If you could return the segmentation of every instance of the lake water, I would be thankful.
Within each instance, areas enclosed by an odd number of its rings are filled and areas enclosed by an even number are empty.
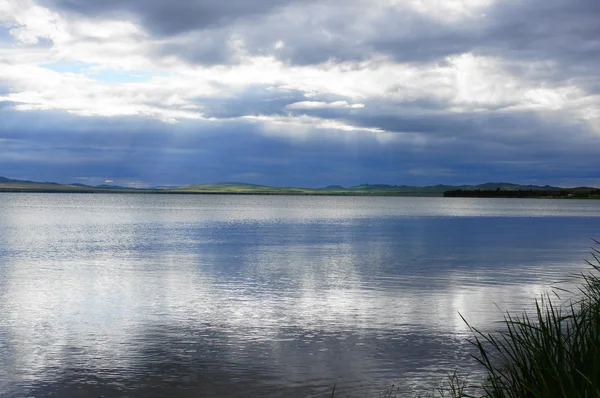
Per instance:
[[[138,397],[283,396],[328,396],[335,382],[341,395],[374,396],[396,382],[403,397],[440,382],[440,377],[457,366],[466,371],[474,367],[469,355],[468,330],[458,313],[480,329],[493,330],[502,316],[501,310],[522,311],[554,283],[583,270],[593,238],[600,238],[600,201],[430,198],[241,196],[213,195],[147,195],[19,194],[0,194],[0,397],[66,397],[109,396]]]

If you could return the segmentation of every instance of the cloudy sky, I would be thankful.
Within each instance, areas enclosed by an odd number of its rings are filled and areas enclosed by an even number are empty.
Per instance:
[[[139,186],[229,181],[298,186],[353,185],[364,183],[415,184],[509,182],[564,185],[600,185],[600,2],[596,0],[53,0],[0,0],[0,175],[21,179],[98,184],[108,180],[121,184]]]

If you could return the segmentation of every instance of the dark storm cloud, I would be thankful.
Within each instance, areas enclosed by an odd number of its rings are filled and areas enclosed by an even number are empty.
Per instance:
[[[43,0],[43,4],[63,10],[84,14],[89,17],[104,16],[126,16],[142,23],[148,31],[161,35],[169,35],[231,23],[239,18],[262,14],[290,3],[296,0],[222,0],[218,1],[210,0],[104,0],[100,1],[80,0]]]
[[[285,90],[265,85],[250,85],[234,96],[220,97],[197,98],[193,99],[194,102],[203,106],[203,112],[206,117],[225,118],[232,118],[250,115],[280,115],[288,113],[284,106],[297,102],[306,100],[304,93],[298,90]]]
[[[320,63],[328,61],[360,61],[368,59],[377,53],[392,55],[395,59],[405,62],[427,62],[464,51],[472,43],[470,27],[461,26],[451,26],[415,11],[390,7],[373,17],[362,15],[371,7],[379,7],[374,4],[370,5],[364,2],[351,3],[336,1],[327,1],[313,11],[321,13],[316,17],[309,15],[302,16],[303,9],[299,7],[295,10],[270,15],[263,18],[264,25],[248,24],[239,26],[251,51],[261,54],[272,54],[287,62],[304,65]],[[285,43],[284,47],[278,49],[273,46],[279,40]],[[260,26],[269,26],[267,31]]]
[[[557,179],[598,178],[600,137],[569,104],[562,110],[527,109],[527,99],[515,96],[474,111],[457,112],[448,96],[433,97],[429,85],[421,90],[415,81],[415,101],[398,101],[381,92],[374,98],[353,99],[326,93],[303,95],[311,90],[310,79],[302,76],[301,89],[291,90],[252,82],[223,84],[221,95],[184,99],[202,107],[203,116],[218,119],[210,121],[182,121],[174,126],[141,117],[84,117],[58,112],[17,112],[14,102],[0,102],[0,175],[71,183],[74,176],[102,176],[142,180],[155,184],[229,181],[234,180],[279,185],[321,186],[331,184],[351,185],[366,182],[409,184],[462,183],[508,180],[515,182],[534,179],[551,183]],[[494,57],[500,68],[527,89],[575,86],[583,93],[600,93],[600,3],[596,0],[525,0],[509,2],[498,1],[464,18],[444,20],[426,13],[364,1],[320,0],[197,1],[129,0],[42,0],[42,4],[73,16],[129,18],[141,24],[154,41],[144,51],[163,56],[176,56],[192,64],[241,64],[245,55],[271,55],[284,62],[281,73],[304,73],[285,68],[326,62],[371,61],[380,55],[414,66],[430,62],[451,69],[446,57],[466,53]],[[297,136],[290,126],[274,124],[265,133],[263,124],[239,118],[247,116],[315,116],[315,125],[305,125],[305,136]],[[390,132],[380,135],[364,132],[341,132],[318,128],[319,119]],[[365,108],[331,108],[297,109],[288,106],[302,101],[364,103]],[[15,91],[0,84],[0,96]],[[442,89],[452,90],[453,82],[444,81]],[[467,103],[464,108],[479,107],[479,103]],[[351,62],[343,67],[364,68]]]
[[[377,34],[367,41],[375,49],[392,55],[399,60],[428,60],[466,52],[501,57],[509,59],[535,61],[554,60],[575,73],[600,61],[600,2],[593,0],[525,0],[516,2],[497,1],[489,8],[482,9],[480,15],[453,23],[431,20],[424,16],[403,16],[398,13],[387,13]],[[409,29],[402,28],[409,25]]]
[[[571,1],[553,0],[544,1],[536,0],[529,0],[518,2],[498,2],[488,13],[487,21],[482,28],[483,35],[473,46],[474,50],[480,53],[527,61],[549,61],[554,62],[552,81],[562,80],[579,79],[578,83],[582,83],[591,78],[597,79],[596,69],[600,58],[600,2],[593,0],[575,0]],[[544,67],[536,65],[529,73],[534,75],[540,73],[543,79]]]
[[[172,127],[160,122],[131,117],[112,118],[83,118],[63,113],[33,112],[13,112],[3,109],[1,116],[11,127],[0,130],[0,175],[48,181],[75,182],[75,177],[100,177],[113,179],[142,181],[152,184],[184,184],[197,182],[242,181],[276,185],[323,186],[331,184],[354,185],[366,182],[406,184],[466,183],[505,179],[517,182],[526,178],[546,179],[596,177],[594,170],[600,170],[594,147],[598,140],[592,142],[579,139],[583,132],[570,131],[570,138],[559,145],[544,145],[544,139],[530,137],[517,143],[507,143],[476,134],[475,130],[454,136],[446,132],[435,135],[426,128],[427,133],[412,133],[407,139],[380,142],[377,134],[358,133],[342,141],[328,137],[326,130],[314,131],[314,139],[297,140],[282,127],[281,135],[263,135],[261,125],[235,121],[216,123],[189,121]],[[488,125],[480,125],[479,130],[491,128],[498,120],[490,120]],[[38,122],[23,124],[24,118]]]
[[[327,120],[336,120],[354,126],[368,128],[375,128],[394,133],[420,134],[434,139],[449,138],[456,138],[512,144],[530,143],[533,139],[539,144],[544,142],[553,141],[559,144],[564,141],[567,134],[572,140],[580,137],[589,138],[586,132],[592,131],[587,125],[575,119],[564,119],[550,113],[542,113],[531,110],[492,110],[488,112],[473,111],[469,112],[451,112],[446,109],[451,105],[443,101],[425,100],[402,102],[379,100],[367,101],[364,108],[354,108],[350,109],[340,108],[286,109],[288,113],[295,116],[308,115]]]
[[[594,0],[575,0],[571,1],[553,0],[529,0],[520,2],[500,2],[493,6],[486,18],[490,20],[486,25],[487,37],[484,39],[501,47],[503,43],[511,45],[505,47],[505,53],[528,54],[535,58],[542,58],[546,54],[566,53],[570,58],[579,59],[598,58],[598,42],[600,35],[600,25],[597,20],[600,13],[600,3]]]
[[[356,61],[368,59],[374,54],[387,54],[399,61],[415,63],[436,61],[443,62],[444,57],[469,52],[517,60],[538,61],[553,61],[559,64],[564,77],[590,74],[590,68],[600,60],[600,23],[600,3],[594,0],[548,0],[526,0],[517,2],[497,2],[488,8],[483,8],[479,14],[454,21],[444,21],[423,13],[389,6],[375,16],[369,18],[367,10],[378,5],[358,1],[352,2],[323,1],[307,6],[294,6],[264,14],[250,23],[239,21],[234,30],[241,34],[251,54],[274,55],[291,64],[311,64],[329,61]],[[276,49],[276,41],[281,41],[286,45]]]
[[[194,32],[187,34],[183,40],[179,40],[156,46],[152,51],[154,56],[175,56],[183,58],[187,61],[196,64],[227,64],[236,63],[235,54],[235,50],[231,41],[231,32],[225,29],[212,29],[208,32],[204,31]]]
[[[448,21],[406,8],[363,1],[319,0],[300,2],[296,0],[265,0],[251,1],[233,0],[213,1],[115,0],[99,1],[77,0],[43,0],[44,4],[66,11],[80,13],[89,17],[104,16],[123,16],[140,22],[149,33],[162,37],[185,36],[183,41],[167,42],[157,51],[162,54],[177,55],[194,63],[237,63],[231,40],[239,38],[250,55],[272,55],[292,64],[313,64],[329,61],[358,61],[368,59],[375,54],[386,54],[401,62],[443,62],[445,57],[470,52],[516,60],[556,62],[549,72],[563,79],[589,77],[600,60],[600,2],[593,0],[525,0],[514,2],[497,1],[467,17]],[[285,46],[275,46],[280,40]],[[543,71],[533,71],[536,76]]]
[[[15,106],[19,104],[14,102],[8,101],[3,101],[1,102],[0,103],[0,110],[2,110],[4,108],[10,108]],[[3,95],[2,89],[0,86],[0,95]]]

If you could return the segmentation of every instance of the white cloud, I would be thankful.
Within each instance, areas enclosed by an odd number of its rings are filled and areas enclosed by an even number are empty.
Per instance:
[[[307,141],[316,137],[323,139],[330,139],[339,141],[356,142],[356,138],[361,135],[367,134],[373,139],[381,143],[406,139],[407,135],[396,133],[391,133],[382,129],[378,128],[356,126],[340,121],[331,120],[305,115],[299,116],[245,116],[239,119],[252,123],[260,123],[265,134],[272,136],[281,136],[289,138],[295,141]],[[326,136],[323,132],[327,132]]]
[[[386,0],[392,5],[398,7],[411,9],[431,17],[445,21],[456,22],[462,19],[470,17],[480,17],[485,11],[485,9],[493,4],[494,0],[446,0],[442,1],[436,0]]]
[[[468,53],[450,57],[442,64],[435,62],[416,64],[398,62],[381,55],[373,55],[369,60],[352,62],[330,62],[314,65],[290,65],[271,56],[248,55],[243,37],[231,36],[239,63],[231,65],[195,65],[174,55],[157,55],[156,50],[162,41],[152,38],[139,26],[128,20],[75,18],[39,6],[31,0],[5,0],[0,6],[0,18],[13,28],[9,31],[18,44],[0,51],[0,82],[11,89],[0,100],[14,102],[16,110],[61,110],[80,115],[108,116],[135,115],[158,119],[171,124],[183,119],[202,119],[204,108],[209,105],[212,97],[234,97],[252,85],[274,86],[274,91],[295,90],[305,93],[305,97],[334,96],[348,99],[333,102],[301,101],[288,105],[287,109],[359,109],[369,100],[391,101],[401,104],[425,100],[448,104],[447,110],[454,112],[492,111],[499,109],[527,109],[542,112],[574,112],[596,129],[598,125],[598,100],[587,96],[583,87],[555,85],[526,79],[509,72],[505,60]],[[489,5],[487,0],[456,0],[440,3],[432,0],[402,2],[387,0],[378,4],[411,8],[434,16],[440,13],[452,18],[474,15]],[[103,82],[86,73],[58,72],[46,69],[42,65],[59,61],[88,63],[94,72],[115,70],[142,71],[150,76],[145,82]],[[347,131],[360,128],[336,121],[311,120],[312,127]],[[51,48],[30,47],[41,38],[52,40]],[[274,44],[277,49],[283,49],[287,44],[278,39]],[[278,119],[268,117],[269,123],[281,123]],[[300,119],[297,124],[306,126],[306,119]]]
[[[56,13],[42,7],[38,6],[31,0],[4,0],[0,8],[0,18],[6,22],[13,26],[9,32],[19,43],[32,44],[38,43],[40,38],[51,39],[60,39],[63,26],[60,16]]]
[[[356,103],[358,104],[350,104],[346,101],[338,101],[327,103],[328,102],[308,101],[302,101],[287,105],[286,108],[291,109],[316,109],[323,108],[327,109],[336,108],[342,108],[340,109],[348,108],[352,109],[363,108],[365,104]]]

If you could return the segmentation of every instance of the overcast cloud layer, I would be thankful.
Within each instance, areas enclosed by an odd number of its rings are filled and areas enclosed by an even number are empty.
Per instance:
[[[600,2],[594,0],[223,0],[0,0],[0,175],[26,179],[99,184],[105,181],[137,186],[233,181],[295,186],[354,185],[362,183],[424,184],[502,181],[570,186],[600,184]]]

